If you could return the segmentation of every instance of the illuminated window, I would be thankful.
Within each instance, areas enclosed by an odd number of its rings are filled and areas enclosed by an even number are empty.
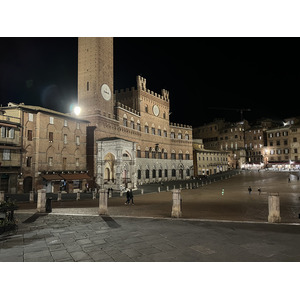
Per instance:
[[[11,154],[10,149],[3,149],[3,161],[10,161],[11,159]]]

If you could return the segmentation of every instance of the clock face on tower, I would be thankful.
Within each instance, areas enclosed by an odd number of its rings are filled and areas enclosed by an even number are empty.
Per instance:
[[[103,84],[101,87],[101,94],[103,98],[107,101],[109,101],[111,98],[111,91],[108,85],[107,84]]]
[[[155,116],[158,116],[160,111],[159,112],[159,107],[156,105],[154,105],[153,108],[153,112]]]

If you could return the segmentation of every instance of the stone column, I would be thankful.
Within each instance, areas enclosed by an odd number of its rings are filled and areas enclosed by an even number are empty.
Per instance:
[[[29,202],[34,202],[34,191],[30,191],[29,200]]]
[[[268,222],[273,223],[278,223],[281,221],[280,212],[280,202],[279,193],[269,193],[268,200],[269,213],[268,218]]]
[[[99,192],[99,215],[107,215],[108,213],[107,202],[108,204],[108,194],[106,190],[105,189],[101,189]]]
[[[5,195],[5,192],[4,191],[0,191],[0,203],[3,203],[5,198],[4,199]]]
[[[37,208],[37,212],[46,212],[46,191],[45,189],[41,189],[39,190],[38,191]]]
[[[182,216],[182,207],[181,190],[179,189],[174,189],[172,192],[172,198],[173,202],[172,209],[171,217],[178,218]]]

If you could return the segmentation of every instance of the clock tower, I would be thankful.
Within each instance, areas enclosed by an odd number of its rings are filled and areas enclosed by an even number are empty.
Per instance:
[[[81,117],[92,117],[99,111],[103,114],[113,116],[114,112],[113,85],[113,38],[107,37],[78,37],[78,104],[81,109]]]

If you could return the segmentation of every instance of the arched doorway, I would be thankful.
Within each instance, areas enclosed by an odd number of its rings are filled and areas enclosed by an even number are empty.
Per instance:
[[[184,177],[183,173],[183,169],[179,169],[179,178],[182,179],[183,179],[183,175]]]
[[[28,192],[32,191],[32,177],[29,176],[25,178],[23,183],[24,189],[24,193],[30,193]]]
[[[115,156],[111,153],[107,153],[104,158],[104,163],[105,161],[104,168],[104,183],[113,183],[115,178]]]

